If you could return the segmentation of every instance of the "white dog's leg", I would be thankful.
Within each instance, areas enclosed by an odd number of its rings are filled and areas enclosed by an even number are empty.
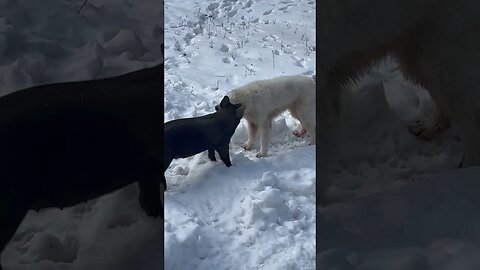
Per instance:
[[[261,140],[260,138],[261,146],[260,151],[258,152],[256,156],[259,158],[260,157],[266,157],[268,152],[268,145],[270,140],[271,130],[271,120],[267,120],[260,126],[260,130]]]
[[[301,106],[295,107],[288,109],[293,117],[300,121],[301,125],[298,129],[293,132],[293,134],[299,137],[304,136],[308,132],[311,138],[310,140],[310,144],[315,145],[315,107],[311,104],[304,104]]]
[[[292,116],[296,119],[300,121],[300,127],[297,128],[297,130],[293,131],[293,134],[298,137],[303,137],[307,131],[305,124],[303,120],[304,118],[300,111],[298,103],[293,106],[291,106],[288,110]]]
[[[247,141],[241,146],[246,150],[251,150],[253,146],[253,142],[254,143],[257,131],[257,125],[251,121],[247,120],[248,126],[248,137]]]

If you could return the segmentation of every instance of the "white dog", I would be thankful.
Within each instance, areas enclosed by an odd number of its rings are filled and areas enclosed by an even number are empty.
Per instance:
[[[430,118],[415,125],[411,129],[415,134],[427,138],[449,126],[450,122],[457,127],[464,147],[463,167],[480,165],[480,72],[480,39],[477,34],[480,27],[480,18],[478,14],[480,2],[475,0],[440,1],[436,0],[342,0],[320,0],[316,4],[321,7],[317,16],[319,55],[317,83],[319,87],[317,95],[317,126],[320,131],[317,149],[321,154],[318,159],[321,182],[317,187],[317,201],[322,192],[328,185],[327,171],[329,162],[335,151],[334,141],[337,136],[334,131],[340,114],[340,104],[341,88],[354,82],[369,70],[372,65],[390,55],[398,61],[399,68],[408,79],[421,85],[428,90],[436,104],[436,109]]]
[[[245,108],[244,117],[248,123],[248,139],[243,146],[246,150],[252,149],[253,144],[258,130],[260,132],[261,140],[261,147],[256,157],[266,157],[270,138],[271,125],[272,119],[287,109],[293,117],[300,121],[301,127],[293,133],[298,136],[303,136],[307,131],[310,136],[310,144],[315,144],[315,81],[310,77],[298,75],[299,76],[284,76],[266,80],[256,81],[231,91],[227,95],[233,104],[241,103]]]

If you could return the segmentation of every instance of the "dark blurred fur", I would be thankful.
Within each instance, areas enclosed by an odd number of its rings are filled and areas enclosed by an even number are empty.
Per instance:
[[[163,64],[112,78],[88,81],[61,83],[38,86],[18,91],[0,98],[0,249],[4,249],[24,217],[28,209],[38,209],[46,207],[68,207],[109,193],[135,182],[139,183],[140,193],[139,197],[140,205],[148,215],[163,217],[163,210],[160,184],[163,180],[162,165],[162,115]]]

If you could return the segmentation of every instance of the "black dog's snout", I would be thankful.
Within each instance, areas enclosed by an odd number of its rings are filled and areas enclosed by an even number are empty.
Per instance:
[[[219,109],[219,105],[215,105],[215,110],[218,111]]]

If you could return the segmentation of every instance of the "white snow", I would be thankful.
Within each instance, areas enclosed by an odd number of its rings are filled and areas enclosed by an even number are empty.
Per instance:
[[[62,81],[70,81],[108,77],[155,65],[163,61],[161,51],[163,16],[162,5],[156,0],[89,0],[78,15],[76,12],[84,0],[54,0],[48,1],[0,0],[0,95],[5,94],[31,86]],[[114,193],[67,209],[45,209],[38,212],[30,211],[13,238],[2,254],[2,264],[6,270],[81,270],[85,269],[102,270],[160,269],[162,262],[160,258],[162,234],[160,221],[147,217],[139,207],[137,186],[133,185]]]
[[[463,152],[454,128],[429,141],[421,141],[407,131],[406,125],[425,117],[432,108],[432,101],[426,91],[405,81],[392,62],[386,61],[363,80],[359,87],[354,87],[344,95],[345,113],[342,120],[345,135],[340,139],[339,160],[334,165],[333,186],[327,191],[332,204],[318,208],[318,269],[440,269],[444,270],[467,269],[479,269],[480,239],[480,220],[478,216],[480,201],[478,197],[480,168],[457,169]]]
[[[211,162],[205,152],[189,158],[174,160],[166,173],[168,188],[165,197],[165,269],[173,270],[220,269],[315,269],[315,146],[308,146],[308,138],[297,138],[292,133],[299,123],[286,113],[273,122],[272,140],[268,158],[255,158],[255,150],[245,152],[240,146],[246,139],[247,131],[246,123],[242,120],[233,137],[230,146],[230,155],[234,166],[227,168],[221,161]],[[296,1],[225,0],[217,1],[205,1],[169,0],[165,4],[165,121],[179,118],[199,116],[214,112],[214,108],[228,91],[253,81],[284,75],[304,74],[310,76],[315,70],[315,1]]]

